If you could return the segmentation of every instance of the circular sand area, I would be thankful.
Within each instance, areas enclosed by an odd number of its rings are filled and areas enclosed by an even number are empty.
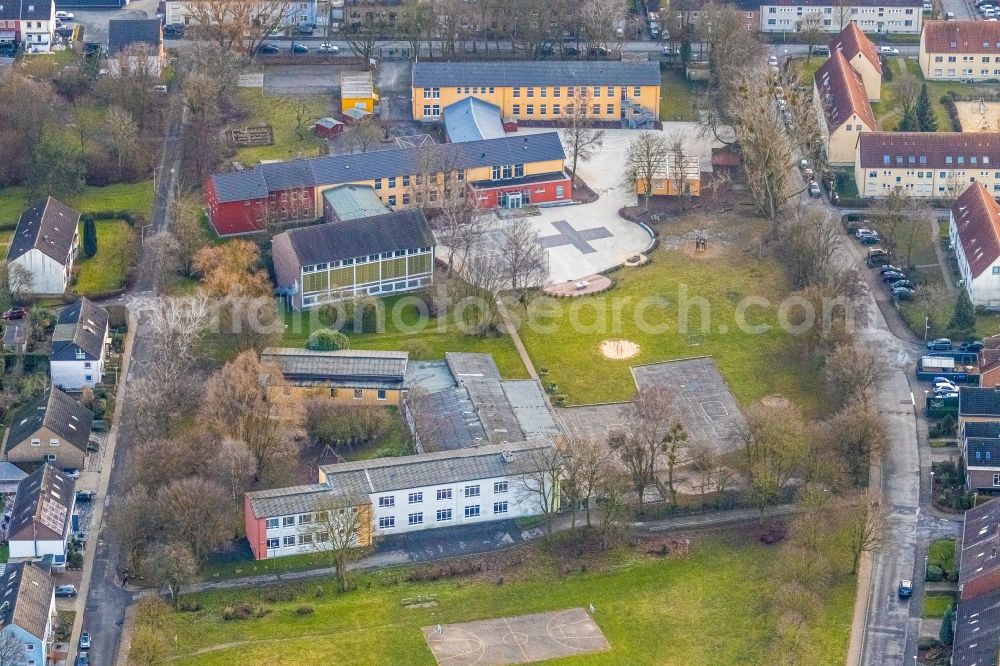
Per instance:
[[[609,339],[601,342],[600,347],[602,354],[607,358],[615,360],[619,360],[631,358],[637,355],[640,351],[640,346],[633,342],[621,339]]]
[[[764,397],[761,401],[762,404],[769,407],[785,407],[789,406],[790,402],[787,398],[779,394],[772,394]]]

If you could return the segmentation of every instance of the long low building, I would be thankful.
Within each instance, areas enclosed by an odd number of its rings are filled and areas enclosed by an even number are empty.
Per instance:
[[[408,352],[372,350],[349,350],[321,351],[305,349],[270,347],[261,352],[261,361],[266,373],[261,379],[268,386],[269,400],[285,405],[296,405],[311,397],[324,397],[342,403],[381,404],[397,405],[401,401],[408,360]],[[270,377],[271,368],[276,368],[281,377]]]
[[[556,123],[571,112],[566,108],[582,103],[587,103],[590,117],[598,121],[619,122],[625,119],[633,105],[647,112],[654,119],[659,118],[661,76],[658,62],[586,61],[553,61],[486,62],[415,62],[412,69],[412,103],[414,119],[426,121],[439,121],[443,109],[465,98],[474,97],[499,107],[503,117],[526,121],[546,121]]]
[[[855,158],[855,178],[859,195],[864,198],[888,196],[892,191],[901,191],[912,197],[925,198],[944,198],[960,194],[973,182],[980,182],[993,197],[1000,196],[1000,133],[918,132],[866,132],[859,134]]]
[[[247,171],[217,174],[206,180],[204,191],[209,219],[216,233],[222,236],[263,232],[269,223],[315,220],[323,216],[325,191],[338,185],[353,184],[371,186],[385,205],[395,209],[422,205],[425,194],[433,202],[439,192],[457,180],[477,207],[485,209],[500,207],[518,208],[530,204],[570,201],[572,197],[572,181],[564,170],[565,153],[557,132],[541,133],[355,154],[330,156],[260,165]]]
[[[794,33],[815,30],[826,32],[839,32],[852,20],[857,21],[861,29],[867,33],[880,34],[918,34],[921,30],[923,17],[921,0],[849,0],[845,2],[830,0],[771,0],[760,4],[760,30],[766,33]]]
[[[954,80],[995,81],[1000,80],[1000,22],[970,20],[966,21],[926,21],[921,34],[919,54],[919,64],[926,80]]]

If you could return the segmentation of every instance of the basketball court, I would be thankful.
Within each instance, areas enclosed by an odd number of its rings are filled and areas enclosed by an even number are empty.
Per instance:
[[[583,607],[568,610],[505,618],[498,618],[465,623],[425,627],[421,630],[439,666],[501,666],[536,662],[580,654],[605,651],[611,649],[599,628]]]

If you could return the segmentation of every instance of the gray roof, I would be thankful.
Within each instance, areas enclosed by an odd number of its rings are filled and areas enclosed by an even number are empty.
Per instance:
[[[531,438],[541,435],[557,435],[561,432],[550,409],[541,387],[536,380],[503,380],[501,384],[506,399],[510,405],[521,429],[527,438]]]
[[[23,212],[18,221],[7,255],[7,260],[11,261],[36,248],[61,264],[66,264],[77,230],[80,214],[52,197],[48,198]]]
[[[430,247],[435,244],[434,238],[423,214],[419,209],[405,209],[397,212],[333,223],[322,224],[285,231],[281,235],[287,236],[300,266],[306,266],[394,251]]]
[[[155,19],[113,19],[109,21],[108,26],[109,54],[114,55],[127,46],[133,44],[146,44],[153,47],[153,53],[158,54],[162,41],[161,20]]]
[[[52,20],[52,3],[41,0],[0,0],[0,20],[40,20],[47,21]]]
[[[16,483],[27,477],[29,475],[14,464],[6,461],[0,461],[0,483],[14,482]]]
[[[109,320],[108,313],[104,308],[86,298],[82,298],[60,311],[53,336],[50,360],[74,360],[77,348],[83,351],[89,360],[97,360],[102,357]]]
[[[298,384],[314,385],[319,384],[332,384],[352,388],[403,388],[408,358],[408,352],[363,350],[318,351],[294,348],[266,348],[261,355],[261,362],[265,364],[275,364],[280,370],[285,379]]]
[[[412,394],[407,404],[416,410],[420,410],[421,417],[414,421],[421,447],[425,452],[461,449],[465,447],[487,444],[489,441],[466,386],[451,387],[428,394],[419,396]]]
[[[1000,388],[986,387],[962,386],[959,390],[959,416],[1000,416]]]
[[[412,87],[501,86],[554,86],[609,85],[621,86],[646,85],[660,85],[661,79],[659,63],[652,61],[631,62],[611,61],[553,61],[484,62],[417,62],[412,65]]]
[[[959,570],[959,581],[965,583],[982,575],[985,571],[1000,568],[1000,558],[990,548],[1000,545],[1000,500],[992,500],[967,511],[964,519]]]
[[[380,199],[372,187],[365,185],[348,184],[331,188],[323,192],[323,197],[341,221],[375,216],[392,212]]]
[[[968,438],[996,438],[1000,437],[1000,421],[972,421],[964,424],[963,428],[964,436]]]
[[[493,379],[498,380],[502,377],[491,354],[466,352],[447,352],[446,357],[446,362],[453,376],[460,382],[467,379]]]
[[[992,437],[966,437],[966,446],[967,458],[966,463],[967,467],[1000,467],[1000,438]]]
[[[384,150],[348,155],[334,155],[294,161],[263,164],[250,170],[213,175],[211,179],[219,203],[266,198],[269,192],[296,187],[316,187],[424,173],[430,165],[438,164],[450,170],[566,159],[564,150],[556,131],[459,143],[438,144],[394,150]]]
[[[957,607],[955,633],[953,644],[951,665],[956,666],[995,666],[998,662],[998,652],[1000,652],[1000,588],[976,598],[960,602]]]
[[[357,488],[342,487],[335,494],[326,484],[311,484],[245,493],[255,517],[262,518],[307,513],[343,506],[358,506],[369,502],[368,494]]]
[[[0,572],[0,603],[9,603],[9,610],[0,613],[0,627],[17,626],[39,640],[47,639],[45,632],[50,618],[49,614],[53,609],[54,580],[39,567],[29,562],[2,565]]]
[[[50,388],[37,398],[24,405],[13,416],[5,448],[9,452],[13,447],[30,438],[43,426],[49,429],[59,437],[82,451],[86,451],[94,414],[58,388]]]
[[[484,139],[504,137],[505,133],[499,107],[493,104],[478,99],[474,97],[468,97],[443,108],[443,120],[448,140],[455,143],[461,142],[476,141]]]
[[[9,540],[52,540],[65,539],[69,532],[72,512],[75,501],[75,481],[50,465],[46,463],[19,483],[13,507],[9,530]]]
[[[508,476],[520,476],[539,471],[547,465],[547,456],[555,455],[556,449],[549,440],[518,442],[420,454],[409,456],[368,460],[321,466],[320,468],[332,490],[338,493],[342,487],[354,491],[360,486],[370,493],[376,493]]]
[[[374,89],[372,73],[368,72],[342,72],[340,80],[341,82],[341,98],[352,98],[371,97],[374,93]]]

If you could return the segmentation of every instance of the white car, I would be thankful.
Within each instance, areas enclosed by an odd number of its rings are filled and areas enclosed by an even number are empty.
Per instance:
[[[70,12],[62,11],[57,11],[54,17],[63,20],[74,20],[74,14]]]
[[[778,64],[778,60],[776,56],[775,55],[771,55],[768,59],[768,64],[772,66],[777,66]]]
[[[894,56],[898,56],[900,52],[895,48],[887,46],[879,46],[879,54],[881,55]]]
[[[322,43],[319,47],[319,51],[322,53],[332,53],[334,54],[339,53],[339,47],[335,45],[328,43]]]

